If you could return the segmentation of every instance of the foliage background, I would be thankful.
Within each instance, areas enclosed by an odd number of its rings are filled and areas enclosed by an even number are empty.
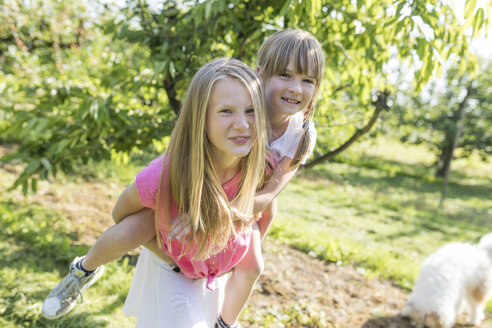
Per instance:
[[[4,162],[14,161],[26,163],[25,169],[14,185],[36,191],[37,180],[55,177],[58,172],[72,172],[79,164],[106,159],[126,160],[132,151],[141,151],[151,146],[163,150],[163,138],[169,135],[187,83],[197,69],[211,59],[220,56],[235,56],[254,66],[256,52],[264,38],[278,30],[290,27],[307,29],[318,37],[326,55],[326,72],[319,98],[316,120],[319,136],[315,156],[320,157],[340,148],[353,136],[359,136],[370,119],[385,115],[383,109],[391,111],[401,84],[393,78],[395,65],[412,73],[414,85],[404,92],[418,93],[433,76],[438,76],[446,62],[455,63],[456,75],[468,74],[467,81],[473,80],[478,63],[467,48],[472,36],[479,36],[488,27],[490,2],[480,7],[475,0],[466,0],[464,25],[458,21],[450,5],[442,1],[360,1],[340,0],[328,2],[319,0],[249,1],[240,0],[172,1],[151,5],[144,1],[127,1],[123,8],[93,1],[83,3],[72,1],[32,1],[6,0],[1,4],[0,27],[0,90],[3,96],[0,102],[1,138],[6,141],[15,141],[19,146],[14,154],[3,158]],[[411,120],[420,121],[423,117],[414,113]],[[490,135],[479,137],[488,143]],[[490,118],[486,117],[486,127],[490,126]]]

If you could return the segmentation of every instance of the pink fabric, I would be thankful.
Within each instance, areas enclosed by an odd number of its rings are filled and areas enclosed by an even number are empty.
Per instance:
[[[242,232],[235,235],[237,236],[232,235],[227,245],[222,251],[206,260],[202,261],[192,260],[193,256],[197,250],[197,243],[193,242],[188,251],[184,255],[180,256],[185,249],[185,245],[182,241],[175,239],[171,241],[171,251],[169,251],[169,242],[164,222],[159,222],[159,228],[163,244],[163,249],[166,254],[172,258],[179,267],[185,276],[189,278],[207,278],[207,288],[212,289],[212,283],[216,277],[221,275],[227,272],[240,262],[248,250],[251,234],[251,227]],[[136,184],[139,196],[143,205],[150,208],[155,208],[156,198],[158,189],[159,179],[163,162],[163,156],[160,157],[150,162],[149,165],[138,173],[136,179]],[[229,200],[230,200],[237,194],[241,176],[239,172],[229,181],[222,186]],[[172,197],[170,197],[170,218],[175,217],[178,213],[177,205]],[[165,167],[165,173],[167,173],[168,162]]]

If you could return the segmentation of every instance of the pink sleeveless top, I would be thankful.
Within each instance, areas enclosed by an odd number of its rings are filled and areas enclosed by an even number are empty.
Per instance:
[[[159,222],[159,227],[164,253],[173,259],[186,277],[194,279],[199,278],[207,278],[207,288],[212,289],[210,284],[214,281],[215,277],[227,272],[242,260],[248,249],[252,230],[250,226],[242,232],[231,236],[227,246],[220,252],[212,256],[206,260],[194,260],[193,256],[196,252],[198,248],[196,242],[193,242],[186,253],[181,254],[187,247],[182,241],[175,239],[170,242],[167,238],[168,232],[165,228],[165,222]],[[155,209],[155,206],[158,187],[164,155],[150,162],[147,167],[141,170],[136,177],[136,184],[139,196],[141,201],[144,206]],[[230,200],[237,194],[241,176],[239,172],[229,181],[222,186],[229,200]],[[173,197],[169,197],[170,201],[170,218],[174,218],[178,213],[178,209]],[[168,162],[166,163],[164,179],[167,175]],[[171,250],[169,250],[169,244],[171,244]]]

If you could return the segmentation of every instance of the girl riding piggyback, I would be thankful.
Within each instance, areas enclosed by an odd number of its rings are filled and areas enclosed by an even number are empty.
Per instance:
[[[323,75],[325,58],[319,42],[311,33],[296,29],[289,29],[278,32],[267,38],[258,52],[257,71],[262,79],[264,86],[270,129],[268,139],[269,147],[275,161],[273,176],[265,186],[255,194],[255,213],[261,212],[261,217],[253,232],[250,248],[244,259],[236,266],[228,281],[222,313],[218,320],[217,327],[239,327],[237,320],[250,295],[257,280],[263,271],[264,265],[261,253],[261,241],[268,231],[276,212],[276,203],[275,198],[295,174],[301,164],[305,162],[313,150],[317,135],[312,118],[315,106],[315,101]]]
[[[137,318],[137,326],[146,328],[207,327],[213,326],[219,314],[226,274],[243,258],[249,247],[252,232],[254,196],[266,177],[266,121],[263,87],[257,74],[237,59],[217,59],[203,66],[195,75],[187,92],[166,153],[153,161],[137,174],[135,181],[122,192],[113,210],[113,218],[117,224],[107,229],[84,257],[74,259],[65,278],[46,296],[42,311],[46,318],[55,319],[67,314],[75,305],[82,292],[97,280],[105,269],[103,265],[142,244],[151,249],[144,248],[140,256],[125,307],[124,312]],[[192,230],[187,241],[171,240],[168,235],[171,220],[185,213]]]

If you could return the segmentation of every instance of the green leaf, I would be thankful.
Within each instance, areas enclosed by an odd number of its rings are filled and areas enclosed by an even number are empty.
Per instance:
[[[398,36],[399,33],[407,23],[407,21],[408,20],[404,19],[403,20],[398,22],[395,30],[394,31],[394,36]]]
[[[398,21],[399,17],[395,17],[389,20],[385,23],[384,27],[387,27],[392,25],[396,22]]]
[[[401,1],[397,7],[395,16],[400,16],[400,13],[404,6],[405,6],[407,2],[408,1],[405,0]]]
[[[175,66],[173,61],[170,61],[169,64],[169,72],[172,78],[174,79],[175,77],[176,71]]]
[[[475,16],[473,28],[473,36],[474,38],[478,36],[479,35],[481,30],[482,30],[482,26],[484,22],[484,12],[483,8],[479,8]]]
[[[26,195],[28,191],[28,180],[24,180],[22,184],[22,191],[24,195]]]
[[[51,171],[51,166],[49,161],[44,157],[42,157],[41,160],[42,165],[47,169],[45,170]]]
[[[434,67],[434,57],[432,53],[432,47],[428,47],[430,48],[429,52],[429,56],[427,58],[427,62],[426,69],[424,77],[425,82],[427,82],[432,75],[432,74]]]
[[[287,13],[291,4],[291,1],[293,0],[286,0],[279,13],[281,17],[282,16],[285,16]]]
[[[425,39],[421,38],[418,38],[416,51],[418,55],[421,60],[424,58],[425,54],[425,49],[426,43]]]
[[[155,73],[157,74],[161,73],[165,71],[167,65],[167,61],[156,61],[154,65],[155,69]]]
[[[486,11],[485,28],[485,33],[484,37],[487,38],[488,36],[488,28],[490,23],[491,11],[492,6],[486,6]]]
[[[469,19],[467,18],[473,16],[473,11],[476,5],[477,1],[478,0],[467,0],[465,6],[464,15],[465,19]]]
[[[68,139],[63,139],[57,144],[55,150],[54,149],[55,154],[62,153],[65,147],[69,144],[70,140]]]
[[[33,193],[36,193],[37,191],[37,182],[38,180],[34,178],[31,181],[31,189]]]
[[[166,9],[168,10],[164,10],[163,13],[164,16],[169,17],[175,16],[179,14],[179,10],[177,9]]]
[[[212,5],[212,4],[209,0],[205,5],[205,20],[209,20],[211,15]]]

